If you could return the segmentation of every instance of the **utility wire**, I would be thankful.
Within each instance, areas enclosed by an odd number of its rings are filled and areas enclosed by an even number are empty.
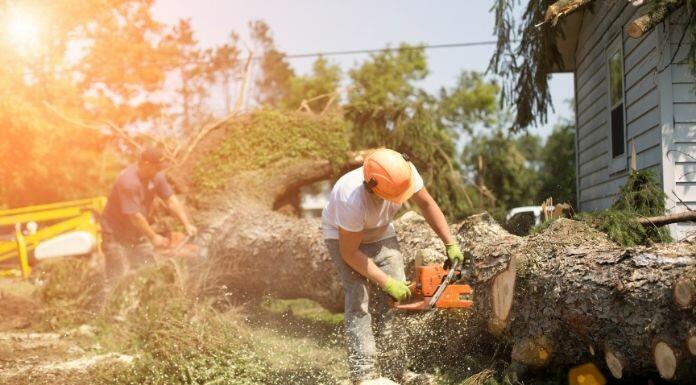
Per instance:
[[[283,59],[296,59],[316,57],[340,56],[375,53],[421,50],[462,48],[479,46],[496,45],[498,41],[475,41],[473,42],[466,42],[439,44],[425,44],[403,47],[391,47],[371,49],[348,50],[291,54],[285,54],[279,51]],[[215,61],[211,59],[202,59],[183,62],[179,62],[174,64],[179,66],[209,64]],[[79,69],[71,68],[63,68],[61,69],[55,69],[49,72],[56,74],[79,72]],[[161,67],[163,63],[138,63],[135,68]],[[251,58],[256,61],[263,59],[262,55]]]
[[[467,42],[443,44],[429,44],[405,47],[392,47],[377,49],[345,50],[346,51],[333,51],[297,54],[290,54],[284,55],[284,58],[291,59],[324,56],[335,56],[361,54],[385,52],[390,52],[408,50],[432,49],[455,48],[479,46],[492,45],[497,44],[497,41],[479,41],[477,42]]]

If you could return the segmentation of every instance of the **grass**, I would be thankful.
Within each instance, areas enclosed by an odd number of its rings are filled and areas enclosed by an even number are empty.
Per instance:
[[[263,308],[273,313],[280,314],[290,314],[299,319],[306,320],[310,322],[314,322],[325,323],[336,327],[342,325],[344,321],[344,317],[342,313],[332,313],[328,311],[315,302],[308,299],[275,299],[271,297],[267,297],[262,304]]]
[[[199,266],[193,269],[182,261],[172,260],[145,268],[124,277],[105,295],[91,286],[102,287],[95,281],[68,279],[70,270],[79,277],[90,277],[79,270],[85,267],[68,260],[43,268],[38,280],[41,284],[35,289],[23,285],[17,290],[41,300],[41,317],[49,317],[36,327],[60,331],[73,330],[82,324],[90,324],[96,333],[73,338],[69,341],[90,354],[117,352],[136,357],[131,365],[104,365],[83,373],[68,372],[50,377],[33,376],[28,383],[135,385],[220,384],[243,385],[328,385],[346,383],[347,373],[342,314],[332,314],[310,300],[266,298],[242,305],[221,304],[217,295],[208,296],[200,294],[216,284],[214,275]],[[437,334],[424,336],[433,345],[429,348],[418,340],[410,341],[419,347],[409,354],[417,370],[435,373],[441,385],[483,385],[516,384],[506,372],[507,363],[494,354],[490,362],[482,362],[458,349],[440,352],[439,340],[448,337]],[[484,340],[474,345],[469,344],[469,349],[488,349]],[[441,317],[436,317],[432,322],[443,328],[453,327],[441,323]],[[101,305],[95,308],[94,303],[97,299]]]

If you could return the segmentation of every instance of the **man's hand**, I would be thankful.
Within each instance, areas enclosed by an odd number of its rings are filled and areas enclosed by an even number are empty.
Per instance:
[[[465,261],[465,257],[457,243],[451,243],[453,244],[449,244],[445,245],[448,258],[450,262],[455,263],[457,261],[461,262],[463,264]]]
[[[155,234],[151,241],[153,245],[156,249],[160,249],[167,248],[169,245],[169,240],[166,238],[158,234]]]
[[[191,224],[186,224],[185,227],[186,233],[189,237],[193,238],[197,235],[198,231],[197,227],[195,225]]]
[[[383,288],[384,291],[397,301],[401,301],[406,299],[410,297],[411,293],[407,282],[394,280],[393,278],[389,277],[385,284]]]

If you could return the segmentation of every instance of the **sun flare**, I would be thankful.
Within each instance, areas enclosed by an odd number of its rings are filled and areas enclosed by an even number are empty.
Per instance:
[[[38,37],[40,29],[39,23],[35,17],[27,11],[18,9],[16,9],[11,13],[9,22],[7,24],[7,31],[10,39],[13,43],[23,47],[24,48],[33,48],[38,42]]]

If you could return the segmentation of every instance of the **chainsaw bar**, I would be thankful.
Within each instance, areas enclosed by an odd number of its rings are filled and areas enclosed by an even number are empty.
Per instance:
[[[434,308],[437,302],[446,288],[452,280],[458,268],[461,263],[460,261],[456,261],[451,267],[447,275],[436,291],[428,304],[428,309]]]

